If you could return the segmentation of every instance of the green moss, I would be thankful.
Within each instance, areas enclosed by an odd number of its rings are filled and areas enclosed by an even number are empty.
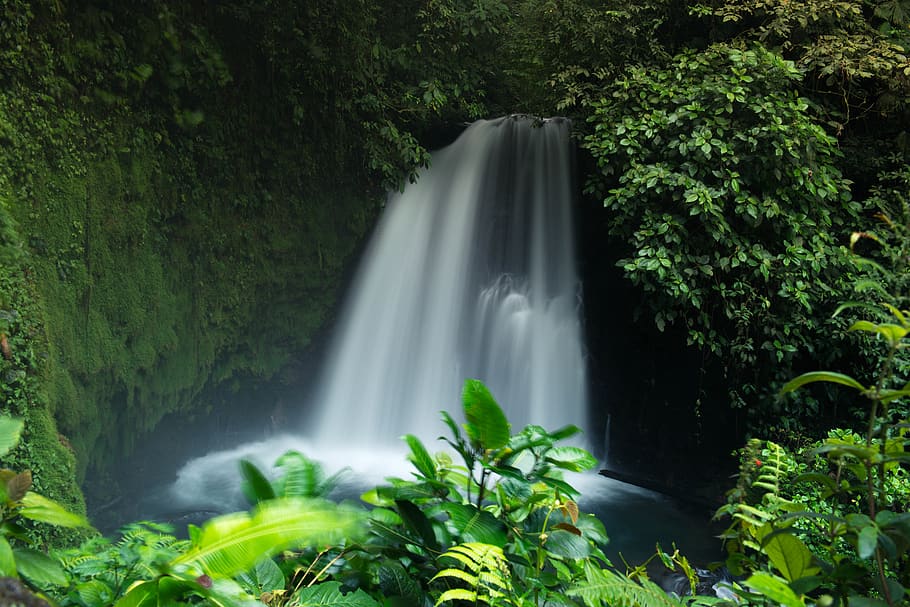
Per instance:
[[[3,381],[4,409],[27,412],[33,428],[17,457],[23,466],[46,471],[69,457],[43,480],[47,493],[71,504],[81,499],[70,475],[83,480],[90,471],[100,478],[115,460],[141,446],[142,437],[167,414],[196,412],[220,384],[281,377],[288,362],[301,354],[334,305],[340,272],[377,209],[364,194],[363,178],[352,177],[336,160],[355,148],[350,142],[338,141],[335,151],[297,137],[293,146],[281,117],[273,114],[269,125],[258,122],[258,99],[223,102],[218,84],[194,83],[191,102],[205,106],[204,122],[194,127],[173,118],[181,100],[169,96],[164,100],[112,80],[119,70],[131,70],[138,61],[128,51],[81,56],[68,46],[76,39],[64,14],[43,15],[49,22],[17,31],[19,47],[0,49],[22,65],[0,88],[0,197],[8,202],[0,224],[0,242],[13,224],[18,265],[3,264],[0,293],[16,293],[17,325],[9,343],[32,353],[27,365]],[[26,4],[17,2],[6,11],[26,10]],[[0,297],[0,312],[12,307]]]
[[[21,417],[25,422],[22,443],[3,461],[4,465],[16,470],[31,470],[36,491],[63,504],[72,511],[85,513],[85,504],[76,481],[76,459],[66,437],[60,434],[48,406],[51,401],[47,392],[49,372],[48,343],[44,329],[43,315],[36,289],[35,274],[23,249],[16,224],[12,219],[2,196],[0,196],[0,262],[0,333],[6,340],[9,348],[0,355],[0,408],[5,413]],[[47,540],[59,541],[52,528],[38,530]]]

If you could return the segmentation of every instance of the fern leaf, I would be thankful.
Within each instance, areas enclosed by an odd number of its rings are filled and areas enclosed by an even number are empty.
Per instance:
[[[437,607],[444,602],[459,600],[475,603],[479,598],[476,592],[460,588],[446,590],[439,598],[435,604]]]
[[[452,600],[468,600],[475,603],[500,604],[499,599],[505,599],[506,603],[511,603],[510,597],[512,593],[511,576],[504,553],[500,547],[476,542],[455,545],[439,558],[449,558],[464,566],[466,570],[451,568],[444,569],[435,575],[431,581],[442,579],[453,579],[463,583],[469,587],[448,589],[441,595],[436,604]]]
[[[435,581],[442,578],[454,578],[459,579],[474,587],[478,586],[480,581],[479,577],[463,570],[451,568],[447,568],[437,573],[430,581]]]
[[[585,563],[585,581],[567,591],[567,595],[581,598],[587,607],[601,607],[605,605],[612,607],[682,607],[684,604],[665,593],[659,586],[647,580],[643,580],[639,583],[610,571],[601,569],[590,563]]]
[[[223,576],[233,576],[250,568],[260,559],[273,555],[290,546],[309,544],[330,544],[358,534],[365,516],[362,512],[340,508],[328,502],[313,500],[283,498],[262,503],[251,516],[245,513],[237,513],[214,518],[207,522],[202,530],[199,543],[175,560],[174,564],[195,564],[208,573],[216,573]]]

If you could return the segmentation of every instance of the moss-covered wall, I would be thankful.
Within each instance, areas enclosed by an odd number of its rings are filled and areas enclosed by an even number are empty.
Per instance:
[[[25,441],[7,465],[33,469],[38,489],[78,510],[85,509],[76,482],[141,446],[141,437],[166,414],[200,408],[202,394],[238,377],[269,379],[305,348],[334,305],[342,269],[376,213],[378,192],[344,166],[344,148],[320,150],[324,137],[308,143],[305,133],[287,131],[266,98],[246,97],[219,88],[226,80],[197,83],[192,113],[181,109],[182,98],[162,102],[147,90],[106,94],[99,86],[78,91],[88,78],[71,74],[63,48],[80,44],[75,18],[64,13],[40,14],[37,3],[11,1],[0,6],[13,28],[0,33],[0,246],[5,250],[0,267],[0,329],[7,353],[0,357],[0,411],[26,417]],[[137,62],[120,57],[120,65]]]
[[[499,1],[461,6],[420,2],[393,8],[378,2],[228,0],[221,2],[82,0],[0,0],[0,193],[20,256],[1,270],[21,296],[0,301],[0,314],[19,314],[6,328],[14,353],[34,352],[25,372],[34,385],[24,397],[16,382],[2,378],[2,409],[21,414],[24,407],[47,423],[31,422],[26,448],[44,442],[62,447],[54,457],[23,456],[19,463],[37,469],[73,450],[78,479],[139,446],[142,435],[168,412],[194,412],[219,389],[242,378],[271,378],[304,349],[333,306],[342,267],[374,218],[386,186],[399,185],[429,158],[418,138],[442,122],[455,123],[487,114],[485,91],[500,50],[500,30],[510,14]],[[12,370],[13,361],[3,358],[0,375]]]
[[[6,198],[0,195],[0,398],[4,412],[23,418],[25,423],[22,442],[2,463],[8,468],[33,470],[34,489],[79,512],[85,508],[76,480],[74,454],[66,438],[58,433],[49,407],[47,351],[48,341],[44,329],[41,299],[34,274],[28,266],[16,223],[12,218]]]

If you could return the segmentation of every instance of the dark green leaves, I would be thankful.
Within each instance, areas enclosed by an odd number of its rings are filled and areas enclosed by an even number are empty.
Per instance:
[[[839,172],[837,142],[818,124],[806,103],[794,93],[800,73],[781,56],[757,46],[746,49],[720,44],[679,54],[661,68],[629,68],[594,104],[589,123],[595,127],[584,143],[598,164],[599,173],[589,180],[587,191],[600,197],[610,212],[610,232],[626,244],[629,254],[617,262],[629,280],[645,293],[641,300],[660,331],[671,325],[683,325],[689,342],[722,364],[731,392],[772,390],[791,374],[786,369],[809,344],[830,337],[828,311],[837,304],[838,292],[846,296],[852,268],[841,236],[859,221],[859,206],[849,201],[847,184]],[[801,408],[793,406],[793,416],[804,414]]]
[[[340,582],[327,582],[299,590],[294,596],[295,604],[301,607],[378,607],[378,603],[363,591],[359,589],[346,594],[342,592]]]

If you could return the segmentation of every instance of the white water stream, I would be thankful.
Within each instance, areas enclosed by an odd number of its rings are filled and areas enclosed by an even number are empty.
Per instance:
[[[393,470],[406,467],[401,438],[406,433],[417,434],[432,451],[440,447],[436,437],[447,432],[439,413],[445,409],[458,419],[461,409],[461,386],[467,377],[485,382],[517,431],[531,422],[552,430],[570,424],[586,426],[586,379],[572,213],[573,185],[569,123],[560,119],[537,122],[522,116],[473,123],[452,145],[433,154],[431,168],[422,172],[416,183],[390,197],[349,292],[308,418],[298,432],[199,457],[183,466],[170,493],[173,505],[183,509],[240,507],[238,460],[245,457],[268,469],[285,450],[296,449],[321,462],[330,473],[345,466],[378,482]]]
[[[391,196],[349,294],[312,417],[304,431],[313,441],[370,444],[397,442],[408,432],[430,441],[441,433],[439,410],[459,413],[461,385],[467,377],[484,380],[517,429],[531,422],[552,429],[568,424],[586,426],[586,374],[579,318],[579,283],[575,262],[571,149],[567,121],[557,120],[535,123],[526,118],[511,117],[474,123],[452,145],[432,155],[432,166],[401,194]]]

